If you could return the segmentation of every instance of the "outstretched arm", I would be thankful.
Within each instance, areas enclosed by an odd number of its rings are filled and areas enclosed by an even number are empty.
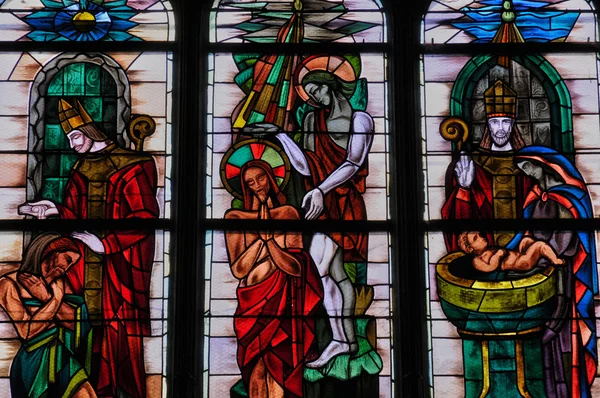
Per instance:
[[[284,150],[288,156],[293,167],[302,175],[307,177],[310,176],[310,171],[308,163],[306,158],[303,152],[293,139],[284,132],[276,134],[276,138],[280,141]]]
[[[373,141],[374,123],[370,115],[364,112],[356,112],[353,117],[352,125],[354,130],[349,139],[345,161],[324,180],[318,187],[307,193],[303,199],[302,207],[306,209],[305,219],[310,220],[318,218],[323,211],[324,207],[324,196],[328,193],[351,179],[359,170],[366,160]]]
[[[346,160],[335,170],[330,175],[319,187],[324,195],[351,179],[359,170],[366,160],[372,145],[373,140],[374,124],[373,119],[367,113],[361,112],[355,112],[353,119],[353,132],[350,137],[347,150]]]

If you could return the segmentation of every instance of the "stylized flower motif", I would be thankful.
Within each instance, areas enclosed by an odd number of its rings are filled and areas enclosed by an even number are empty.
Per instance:
[[[120,0],[109,2],[105,2],[101,0],[81,0],[77,1],[71,0],[41,0],[46,9],[32,13],[22,19],[35,29],[26,36],[35,41],[96,41],[103,40],[122,41],[141,40],[126,31],[138,25],[130,20],[137,12],[126,4],[127,0]]]

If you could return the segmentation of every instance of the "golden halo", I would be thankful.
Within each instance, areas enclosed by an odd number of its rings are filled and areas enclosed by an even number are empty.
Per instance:
[[[317,71],[323,71],[330,72],[343,81],[350,83],[355,82],[357,78],[355,71],[351,63],[344,57],[332,55],[315,55],[307,58],[298,66],[294,75],[294,86],[296,91],[303,101],[314,107],[320,107],[311,98],[303,87],[303,81],[310,72]]]

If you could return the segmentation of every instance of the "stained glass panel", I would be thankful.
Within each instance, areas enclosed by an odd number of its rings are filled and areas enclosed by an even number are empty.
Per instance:
[[[422,42],[426,44],[463,43],[486,43],[501,38],[497,34],[505,21],[514,21],[519,33],[513,34],[528,42],[584,42],[597,41],[598,35],[593,6],[589,0],[570,0],[557,2],[553,0],[516,0],[508,2],[497,0],[483,0],[479,1],[467,0],[456,1],[452,0],[435,0],[430,3],[429,10],[423,21],[422,30]],[[504,9],[503,4],[513,4],[510,10]]]
[[[223,1],[215,3],[214,12],[211,21],[211,42],[232,43],[236,42],[271,43],[277,42],[280,29],[294,14],[294,8],[301,10],[301,17],[303,33],[303,42],[310,43],[320,42],[329,43],[343,42],[348,43],[381,43],[387,40],[384,25],[384,18],[377,1],[368,0],[354,1],[343,0],[337,1],[316,0],[262,1],[251,0],[242,3],[235,1]],[[290,42],[291,37],[282,42]]]
[[[113,1],[87,0],[74,1],[66,0],[18,1],[6,0],[0,2],[0,29],[2,33],[0,41],[96,41],[175,41],[174,18],[171,5],[168,1],[156,0]]]
[[[433,50],[422,56],[421,92],[423,152],[426,198],[424,220],[437,223],[425,237],[427,263],[430,337],[431,386],[434,397],[495,395],[512,396],[594,396],[600,392],[597,381],[596,310],[598,272],[596,234],[579,230],[578,222],[598,215],[597,164],[600,132],[598,56],[593,49],[576,53],[560,42],[596,42],[596,22],[590,2],[486,1],[433,2],[424,20],[423,44],[463,43],[465,50],[474,48],[467,43],[505,43],[517,49],[521,43],[556,42],[556,53],[474,54],[437,54]]]
[[[239,172],[232,177],[238,178],[240,167],[251,158],[269,157],[271,153],[280,152],[281,161],[275,166],[286,165],[286,171],[291,174],[282,189],[291,203],[300,206],[306,188],[301,176],[294,168],[294,155],[301,148],[315,148],[313,142],[320,140],[323,134],[310,120],[314,120],[316,105],[300,97],[305,93],[294,81],[300,81],[308,70],[301,63],[312,69],[327,68],[327,61],[332,69],[339,68],[340,82],[345,78],[342,74],[347,72],[348,87],[337,95],[342,112],[353,118],[364,117],[365,128],[355,128],[355,136],[367,136],[363,170],[359,173],[365,177],[358,188],[365,203],[368,220],[389,220],[387,184],[389,174],[388,157],[388,125],[386,91],[386,58],[381,54],[366,53],[345,58],[324,55],[306,56],[288,56],[218,53],[210,56],[211,67],[210,71],[211,81],[208,88],[208,180],[207,217],[221,219],[228,208],[239,206],[240,193],[231,198],[232,189],[240,192],[239,180],[231,183],[229,173]],[[230,153],[233,146],[252,138],[259,139],[254,145],[258,148],[266,142],[271,146],[259,154],[251,146],[235,154]],[[265,74],[268,67],[270,75],[265,75],[265,85],[254,81],[253,76],[257,63]],[[350,130],[349,121],[338,124],[329,124],[328,128],[341,133]],[[349,148],[348,136],[339,139],[335,146]],[[252,125],[257,125],[265,131],[253,131]],[[264,60],[275,63],[265,65]],[[236,189],[230,184],[238,184]]]
[[[16,52],[0,54],[0,85],[3,95],[0,191],[3,199],[0,208],[0,220],[53,219],[59,226],[63,219],[82,221],[76,231],[62,231],[3,232],[0,237],[2,258],[0,277],[1,336],[0,388],[10,396],[67,396],[78,391],[101,396],[166,397],[166,360],[170,233],[153,227],[141,229],[139,223],[171,217],[171,194],[172,54],[161,52],[81,53]],[[122,229],[89,224],[87,220],[123,220]]]
[[[340,300],[331,308],[341,318],[329,317],[322,300],[327,300],[317,267],[310,259],[318,249],[317,241],[326,242],[331,234],[315,234],[310,244],[311,237],[292,232],[274,232],[275,239],[301,263],[301,276],[292,278],[278,268],[262,279],[251,282],[237,274],[234,256],[241,250],[240,257],[252,250],[257,241],[252,242],[257,232],[228,232],[211,231],[206,234],[207,250],[204,342],[206,347],[204,367],[205,376],[204,397],[242,397],[247,395],[245,384],[257,358],[263,358],[276,382],[287,390],[306,397],[328,397],[332,391],[349,396],[372,397],[392,397],[391,367],[392,340],[390,298],[392,294],[389,259],[390,242],[387,234],[371,233],[368,239],[368,263],[344,263],[345,282],[335,282],[343,289],[353,289],[355,293],[354,305],[350,308]],[[356,353],[342,353],[336,356],[324,367],[308,364],[315,361],[332,340],[345,339],[345,333],[351,333],[358,344]],[[234,246],[244,235],[247,243],[245,248]],[[348,325],[347,312],[352,311],[352,321]],[[249,277],[257,277],[258,266]],[[297,240],[297,251],[290,247]],[[294,289],[295,293],[287,292],[287,287]],[[270,342],[265,345],[258,343],[262,340]]]
[[[309,43],[379,43],[387,41],[380,4],[373,1],[342,1],[296,0],[292,1],[215,2],[211,19],[211,40],[218,49],[219,43],[247,43],[255,48],[252,53],[215,52],[209,55],[206,173],[207,179],[206,216],[220,222],[226,232],[210,231],[206,232],[204,397],[245,397],[250,392],[266,398],[273,388],[276,394],[317,398],[339,394],[354,397],[392,397],[394,387],[392,381],[391,274],[388,230],[357,228],[355,222],[389,221],[389,161],[386,53],[300,54],[294,46]],[[251,220],[252,230],[231,230],[233,224]],[[271,53],[270,43],[288,45],[286,53]],[[285,220],[284,231],[273,230],[268,224]],[[336,227],[331,231],[321,231],[314,221]]]

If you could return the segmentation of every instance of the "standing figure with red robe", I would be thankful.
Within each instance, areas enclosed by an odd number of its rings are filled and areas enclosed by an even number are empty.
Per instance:
[[[447,198],[442,210],[442,219],[449,220],[519,219],[523,217],[523,204],[534,183],[532,179],[519,170],[513,161],[515,152],[524,147],[525,144],[515,124],[517,94],[501,81],[497,80],[485,93],[487,127],[477,150],[473,154],[462,152],[457,162],[451,164],[447,173],[446,192]],[[493,245],[503,247],[510,242],[515,233],[497,231],[487,233],[487,238]],[[445,233],[445,239],[448,252],[460,251],[457,241],[458,233]]]
[[[149,300],[150,282],[155,249],[154,231],[133,229],[76,232],[71,235],[86,245],[83,259],[67,275],[77,294],[84,295],[94,326],[94,360],[92,364],[92,380],[96,380],[94,387],[99,397],[123,396],[141,398],[146,396],[146,377],[144,359],[143,336],[150,336],[150,315]],[[70,145],[80,156],[72,168],[66,188],[64,203],[57,203],[47,200],[23,204],[18,213],[39,217],[58,216],[63,219],[132,219],[154,219],[159,217],[159,209],[156,197],[157,187],[157,171],[153,158],[141,153],[118,147],[99,130],[83,106],[76,99],[74,105],[62,99],[59,103],[59,118]]]
[[[303,247],[302,234],[293,232],[251,231],[236,232],[226,232],[226,245],[232,273],[240,282],[237,290],[238,306],[234,319],[234,328],[238,343],[237,361],[241,371],[244,384],[250,398],[294,398],[303,396],[303,377],[306,361],[317,354],[315,350],[315,312],[322,299],[323,293],[318,274],[310,257]],[[268,220],[297,220],[301,217],[295,208],[286,204],[286,197],[280,192],[271,166],[264,160],[251,160],[242,167],[240,176],[243,198],[243,210],[229,210],[225,215],[225,219]]]
[[[271,129],[262,125],[252,126],[253,133],[261,129],[278,132],[275,136],[280,142],[295,170],[305,177],[307,192],[302,201],[306,220],[368,220],[363,196],[368,171],[367,158],[373,141],[374,121],[368,113],[354,110],[349,101],[357,87],[357,75],[350,62],[345,57],[317,55],[305,58],[295,71],[294,85],[299,97],[315,109],[306,114],[303,123],[304,144],[302,150],[288,134],[275,126]],[[327,312],[332,332],[332,340],[315,361],[308,363],[307,367],[317,369],[324,368],[336,356],[355,353],[358,348],[353,318],[355,309],[356,295],[352,282],[345,269],[345,263],[368,263],[368,236],[367,232],[336,232],[327,234],[317,233],[312,236],[309,251],[319,271],[324,290],[324,307]]]

